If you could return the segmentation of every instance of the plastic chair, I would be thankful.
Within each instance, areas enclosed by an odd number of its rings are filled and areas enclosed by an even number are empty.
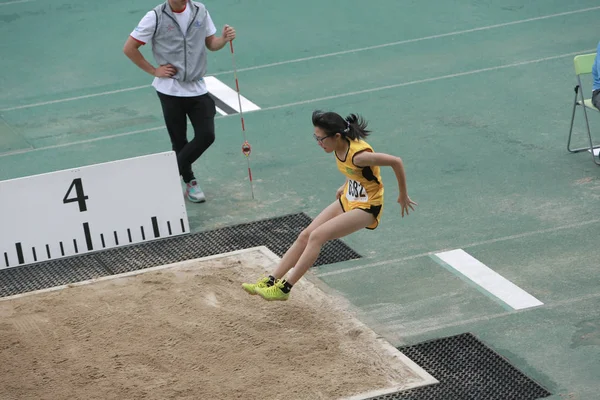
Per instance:
[[[597,162],[593,149],[600,148],[600,146],[594,146],[591,134],[588,117],[587,110],[594,110],[600,112],[597,108],[592,105],[591,98],[587,99],[584,96],[584,91],[581,80],[581,76],[591,74],[593,65],[595,61],[596,53],[592,53],[590,54],[578,55],[574,57],[574,67],[577,80],[577,84],[574,89],[575,93],[575,99],[573,105],[572,116],[569,133],[567,146],[568,152],[575,153],[586,150],[590,151],[594,162],[596,165],[600,165],[600,158]],[[589,142],[589,146],[573,149],[571,147],[571,140],[576,110],[578,106],[581,106],[584,114],[587,130]]]

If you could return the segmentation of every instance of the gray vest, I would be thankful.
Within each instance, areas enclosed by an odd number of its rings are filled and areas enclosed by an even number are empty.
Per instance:
[[[206,69],[206,48],[205,44],[206,32],[205,19],[207,12],[204,5],[190,0],[186,7],[190,7],[191,17],[185,37],[167,1],[153,9],[156,15],[156,27],[152,42],[152,49],[155,60],[159,65],[172,64],[177,70],[173,78],[182,81],[197,81],[205,75]]]

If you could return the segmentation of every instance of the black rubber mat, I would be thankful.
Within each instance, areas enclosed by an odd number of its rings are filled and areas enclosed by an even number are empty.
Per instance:
[[[293,243],[301,231],[311,223],[312,219],[305,214],[299,213],[227,227],[214,230],[173,237],[71,257],[17,267],[0,269],[0,298],[21,293],[53,287],[100,277],[132,271],[213,255],[259,246],[265,246],[281,257]],[[334,240],[324,245],[315,266],[345,261],[362,257],[340,240]]]
[[[281,257],[295,240],[301,231],[311,223],[312,219],[304,214],[296,214],[276,218],[252,222],[181,237],[174,237],[154,242],[149,242],[143,245],[119,248],[97,254],[105,265],[115,273],[119,273],[202,257],[263,245]],[[335,240],[326,244],[323,248],[314,266],[328,264],[358,258],[361,256],[339,240]]]
[[[460,335],[428,341],[420,344],[398,348],[401,352],[437,379],[441,383],[402,392],[375,397],[369,400],[527,400],[542,399],[552,394],[522,373],[506,360],[484,344],[473,335],[468,332]]]
[[[110,274],[95,257],[93,254],[79,256],[56,260],[20,267],[7,268],[0,270],[0,297],[23,293],[48,288],[65,285],[71,283],[83,281],[108,275]]]

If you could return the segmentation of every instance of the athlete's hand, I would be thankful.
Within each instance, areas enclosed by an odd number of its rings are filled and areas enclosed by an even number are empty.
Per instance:
[[[346,185],[342,185],[336,192],[336,199],[339,199],[343,193],[344,189],[344,186]]]
[[[235,39],[236,35],[235,29],[232,27],[228,25],[225,25],[222,32],[222,37],[227,41],[231,41]]]
[[[162,65],[155,69],[154,75],[155,77],[164,78],[170,78],[175,75],[177,71],[175,67],[170,64],[164,64],[166,65]]]
[[[411,200],[407,194],[401,194],[398,198],[398,202],[401,206],[401,214],[403,218],[406,211],[406,215],[410,214],[409,213],[408,209],[410,206],[410,209],[414,211],[414,209],[411,205],[418,205],[417,203]]]

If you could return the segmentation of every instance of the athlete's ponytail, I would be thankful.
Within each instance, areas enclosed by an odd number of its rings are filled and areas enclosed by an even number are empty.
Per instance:
[[[354,114],[350,114],[345,120],[347,124],[346,131],[344,131],[344,135],[352,139],[360,139],[365,138],[369,135],[370,131],[366,129],[368,124],[361,116]]]
[[[329,136],[339,133],[343,136],[352,139],[361,139],[367,137],[370,132],[367,128],[367,123],[360,115],[352,114],[345,118],[334,112],[324,112],[317,110],[312,113],[312,120],[313,126],[321,128]]]

